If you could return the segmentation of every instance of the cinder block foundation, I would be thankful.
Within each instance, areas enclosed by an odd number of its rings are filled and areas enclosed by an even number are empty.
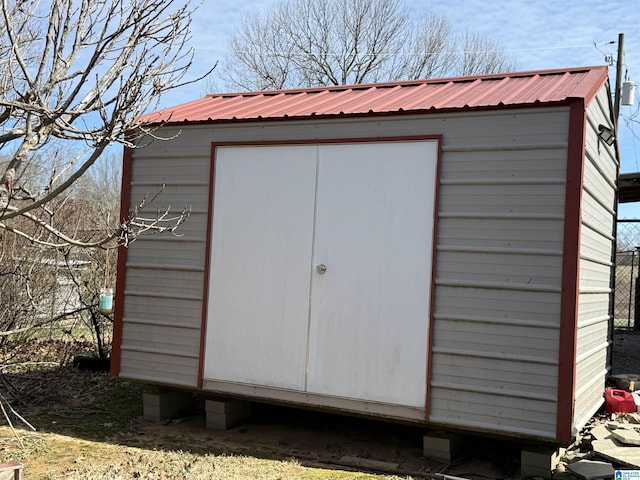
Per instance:
[[[451,463],[461,451],[463,446],[463,436],[449,433],[431,432],[423,436],[423,456],[427,458],[446,463]]]
[[[154,422],[160,422],[160,421],[173,418],[179,411],[187,409],[193,406],[194,402],[194,396],[189,393],[171,390],[159,390],[152,392],[147,392],[143,393],[143,417],[145,421]]]
[[[206,428],[213,430],[226,430],[235,427],[251,415],[251,402],[235,400],[206,400],[205,404],[206,416]]]
[[[521,451],[521,478],[538,477],[548,480],[552,478],[552,473],[557,467],[561,457],[564,453],[564,449],[555,449],[551,447],[527,447]]]

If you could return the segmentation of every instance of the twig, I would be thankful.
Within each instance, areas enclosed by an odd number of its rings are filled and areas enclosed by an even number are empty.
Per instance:
[[[33,431],[36,431],[36,428],[31,424],[23,417],[16,411],[15,411],[11,405],[1,393],[0,395],[0,400],[6,402],[8,407],[14,415],[18,418],[27,426]]]
[[[56,322],[67,317],[75,315],[89,309],[91,307],[81,307],[70,311],[61,313],[52,318],[42,322],[27,327],[5,331],[0,331],[0,337],[5,336],[9,336],[18,333],[20,333],[51,324]]]
[[[14,428],[10,418],[5,409],[3,400],[1,398],[0,400],[0,407],[7,421],[12,432],[22,448],[24,449],[24,444],[21,439],[18,435]]]

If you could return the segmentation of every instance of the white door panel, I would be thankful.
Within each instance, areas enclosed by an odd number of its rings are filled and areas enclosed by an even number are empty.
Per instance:
[[[306,356],[310,270],[312,244],[317,150],[315,146],[219,147],[216,153],[214,202],[208,308],[204,368],[204,378],[300,390],[304,388]]]
[[[217,148],[209,291],[204,367],[204,379],[297,390],[340,397],[424,408],[425,402],[434,203],[438,148],[436,141],[419,141],[285,146],[227,147]],[[320,274],[315,266],[326,265],[326,272]]]
[[[420,407],[425,407],[425,394],[431,274],[431,259],[437,148],[437,142],[389,143],[320,145],[314,264],[325,264],[327,269],[324,274],[312,272],[312,284],[308,391],[351,398]]]

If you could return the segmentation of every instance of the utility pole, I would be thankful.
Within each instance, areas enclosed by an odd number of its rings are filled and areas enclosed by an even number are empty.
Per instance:
[[[620,108],[621,92],[622,76],[622,72],[624,60],[624,34],[620,32],[618,39],[617,66],[616,64],[616,80],[614,102],[614,113],[616,132],[617,134],[617,128]]]

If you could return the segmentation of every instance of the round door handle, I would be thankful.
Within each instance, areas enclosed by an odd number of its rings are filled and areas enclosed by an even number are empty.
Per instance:
[[[326,265],[322,264],[320,264],[315,267],[317,272],[320,274],[324,274],[325,273],[327,269]]]

